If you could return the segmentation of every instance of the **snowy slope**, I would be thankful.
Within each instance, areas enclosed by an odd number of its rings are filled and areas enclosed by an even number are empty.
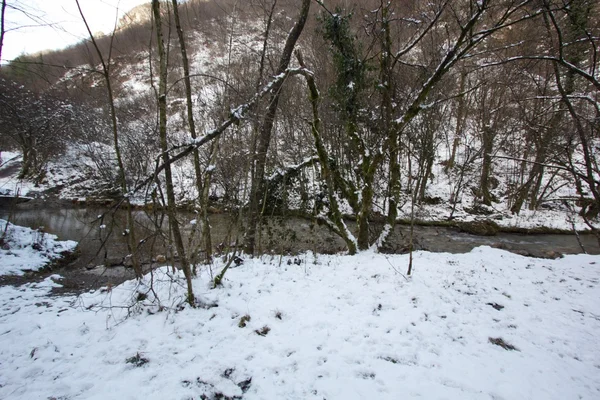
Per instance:
[[[77,242],[73,241],[59,241],[56,235],[45,233],[42,226],[36,230],[11,224],[4,220],[0,219],[0,275],[7,275],[12,274],[21,275],[26,271],[37,271],[50,263],[54,260],[60,258],[63,254],[72,252],[77,247]]]
[[[224,287],[208,290],[209,274],[203,270],[195,281],[196,292],[207,302],[217,302],[219,307],[194,309],[180,306],[184,293],[182,277],[172,279],[164,270],[155,272],[153,287],[163,306],[145,305],[155,295],[145,286],[132,281],[111,289],[75,297],[46,298],[52,280],[16,288],[0,287],[0,399],[196,399],[201,398],[286,399],[541,399],[600,399],[600,348],[597,333],[600,328],[600,257],[581,255],[552,260],[527,258],[483,246],[463,255],[416,253],[414,276],[408,280],[402,275],[408,263],[407,256],[386,256],[369,252],[354,257],[302,255],[299,266],[284,257],[249,260],[227,273]],[[245,327],[238,327],[244,315],[251,316]],[[132,298],[143,298],[138,291],[148,297],[136,305]],[[512,351],[499,345],[516,347]]]

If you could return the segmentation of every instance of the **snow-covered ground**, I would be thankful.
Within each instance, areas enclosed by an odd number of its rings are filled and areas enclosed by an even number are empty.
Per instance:
[[[18,179],[18,175],[20,171],[20,166],[22,161],[22,157],[21,153],[16,152],[0,151],[0,195],[5,196],[26,196],[31,192],[36,190],[34,183],[30,182],[30,181]]]
[[[210,274],[204,269],[194,281],[196,293],[207,303],[218,303],[218,308],[193,308],[181,306],[185,292],[181,275],[172,276],[164,269],[155,271],[151,291],[149,275],[143,285],[133,281],[78,297],[47,297],[51,287],[60,284],[56,275],[41,283],[0,289],[0,398],[13,399],[340,399],[600,399],[600,256],[576,255],[553,260],[527,258],[489,247],[480,247],[466,254],[415,252],[413,277],[405,278],[408,255],[388,256],[367,251],[356,256],[316,256],[306,254],[296,260],[271,256],[247,261],[227,273],[223,288],[209,289]],[[161,309],[153,302],[156,293],[160,299]],[[241,328],[243,316],[250,317]]]
[[[10,152],[2,152],[3,164],[0,164],[0,195],[27,197],[44,196],[44,191],[59,187],[58,197],[67,200],[79,199],[84,201],[93,189],[103,185],[93,178],[91,161],[86,158],[77,147],[73,146],[61,159],[50,163],[44,183],[36,185],[30,181],[18,179],[19,168],[15,168],[22,160],[20,153]],[[497,203],[495,208],[490,208],[491,215],[477,215],[467,213],[461,204],[453,211],[452,205],[445,201],[441,204],[435,205],[420,204],[416,209],[415,214],[416,218],[425,221],[443,221],[452,216],[455,221],[472,221],[482,219],[492,219],[500,226],[507,228],[548,228],[569,231],[574,227],[582,232],[590,229],[576,211],[542,209],[533,211],[523,209],[518,215],[512,214],[505,203]],[[178,198],[183,201],[193,201],[196,197],[193,181],[192,167],[188,164],[182,163],[176,166],[174,174],[177,182]],[[400,209],[399,217],[409,219],[411,214],[410,202],[406,202]],[[131,200],[136,204],[144,205],[144,193],[140,191]],[[432,183],[433,194],[445,198],[444,192]],[[351,214],[353,210],[344,202],[344,212]],[[291,204],[299,204],[298,199],[291,198]],[[463,203],[472,205],[473,199],[469,198]],[[81,167],[84,163],[87,169]]]
[[[59,241],[56,235],[45,233],[42,226],[36,230],[11,224],[4,220],[0,219],[0,275],[21,275],[26,271],[36,271],[42,268],[56,259],[61,258],[64,253],[72,252],[78,244],[74,241]]]

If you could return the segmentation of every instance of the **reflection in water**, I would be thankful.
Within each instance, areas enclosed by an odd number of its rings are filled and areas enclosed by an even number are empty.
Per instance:
[[[103,264],[108,260],[117,263],[128,253],[123,235],[125,213],[121,211],[114,213],[102,208],[55,208],[47,209],[37,208],[12,211],[11,220],[14,224],[36,228],[43,226],[45,231],[58,235],[60,239],[78,241],[81,255],[76,265]],[[552,251],[563,253],[580,253],[581,249],[573,235],[534,235],[502,234],[492,237],[475,236],[458,232],[450,228],[415,226],[416,248],[439,252],[467,252],[479,245],[499,245],[504,248],[536,254]],[[268,217],[259,236],[259,251],[280,254],[296,253],[310,250],[322,253],[338,252],[344,249],[344,243],[325,228],[314,225],[312,221],[298,218],[283,218]],[[170,255],[167,245],[168,227],[167,218],[160,214],[150,215],[138,210],[135,215],[138,230],[135,235],[142,243],[139,250],[141,260],[148,263],[156,254]],[[222,247],[235,241],[236,233],[233,217],[227,214],[217,214],[210,217],[214,245]],[[186,243],[193,249],[200,249],[199,226],[189,223],[197,217],[192,213],[179,213],[179,219],[182,224]],[[391,250],[401,252],[407,248],[408,226],[397,226]],[[600,253],[597,242],[592,235],[582,235],[582,240],[588,252],[596,254]],[[7,219],[9,212],[0,208],[0,218]],[[162,226],[165,231],[157,233],[156,226]],[[355,229],[354,225],[349,222],[349,229]]]

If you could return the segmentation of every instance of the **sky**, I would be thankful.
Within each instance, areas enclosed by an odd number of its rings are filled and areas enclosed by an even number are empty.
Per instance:
[[[43,50],[63,48],[76,43],[88,36],[84,25],[79,14],[75,0],[6,0],[9,7],[6,11],[5,20],[6,33],[2,50],[2,63],[6,62],[15,58],[23,53],[35,53]],[[127,11],[140,4],[149,2],[149,0],[80,0],[80,4],[93,33],[112,31],[116,19],[121,17]],[[25,11],[34,18],[27,17],[23,12],[14,10],[9,6],[15,6]]]

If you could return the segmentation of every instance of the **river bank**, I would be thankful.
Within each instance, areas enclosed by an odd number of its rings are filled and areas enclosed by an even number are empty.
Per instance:
[[[36,199],[13,206],[8,209],[0,207],[0,218],[9,218],[13,223],[35,229],[43,226],[45,232],[56,235],[63,240],[74,240],[78,242],[77,257],[65,264],[49,266],[47,271],[28,274],[26,278],[4,278],[1,282],[24,282],[28,280],[43,279],[53,273],[60,273],[65,279],[61,290],[75,293],[110,285],[114,285],[133,278],[134,274],[127,262],[127,246],[121,235],[125,226],[125,216],[123,211],[102,207],[83,207],[58,199]],[[589,234],[580,234],[579,239],[573,234],[533,234],[497,232],[488,236],[475,235],[456,225],[441,226],[429,222],[413,227],[413,249],[441,253],[465,253],[481,245],[507,250],[516,254],[540,258],[556,258],[566,254],[576,254],[585,251],[591,254],[600,254],[596,238]],[[259,236],[259,253],[275,255],[297,255],[309,252],[317,254],[336,254],[344,251],[344,243],[326,228],[314,223],[311,219],[296,217],[265,217]],[[165,216],[139,209],[135,213],[138,229],[137,236],[141,242],[137,255],[147,271],[157,266],[157,258],[177,262],[177,256],[172,251],[164,235],[166,231],[157,230],[157,220],[166,228]],[[214,214],[210,216],[214,249],[216,256],[234,248],[239,238],[234,214]],[[202,264],[203,256],[201,238],[195,213],[181,212],[179,216],[183,229],[184,238],[196,263]],[[410,225],[398,224],[383,252],[391,254],[408,253],[410,240]],[[372,235],[376,237],[384,225],[374,223]],[[351,230],[356,228],[353,220],[347,220],[348,225]]]

